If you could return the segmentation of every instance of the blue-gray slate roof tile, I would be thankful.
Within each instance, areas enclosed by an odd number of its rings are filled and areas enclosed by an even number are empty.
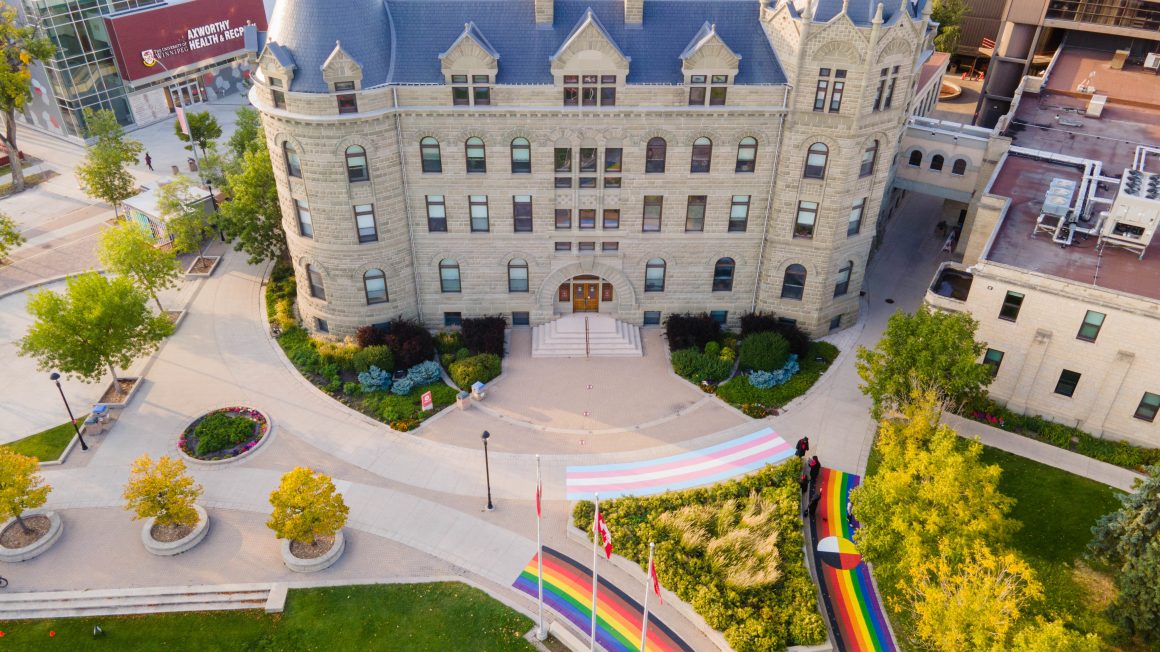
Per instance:
[[[392,43],[391,27],[383,0],[277,0],[271,19],[267,41],[278,44],[290,51],[297,66],[289,90],[308,92],[325,92],[329,90],[322,76],[321,66],[334,50],[336,42],[341,42],[343,50],[362,66],[364,88],[387,83],[390,75]],[[443,45],[449,45],[454,36]],[[461,30],[463,21],[458,24]]]

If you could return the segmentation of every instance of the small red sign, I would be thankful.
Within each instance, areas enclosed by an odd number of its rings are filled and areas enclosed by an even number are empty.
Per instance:
[[[421,403],[422,411],[428,411],[433,410],[433,399],[431,391],[428,391],[421,395]]]

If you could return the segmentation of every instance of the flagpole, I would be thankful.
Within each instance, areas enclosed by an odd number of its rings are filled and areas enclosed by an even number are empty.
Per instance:
[[[597,582],[598,544],[601,537],[598,526],[599,518],[599,503],[598,492],[594,496],[595,509],[593,523],[593,552],[592,585],[592,600],[590,650],[595,652],[596,646],[597,604]]]
[[[644,600],[640,652],[645,652],[647,636],[647,630],[649,615],[648,606],[649,598],[649,594],[652,590],[653,554],[654,543],[650,542],[649,551],[649,560],[646,575],[646,590]]]
[[[547,633],[544,627],[543,612],[543,553],[541,529],[541,520],[542,480],[540,464],[540,456],[536,454],[537,470],[537,502],[536,506],[537,516],[538,580],[538,588],[539,626],[537,634],[537,640],[544,641],[547,637]]]

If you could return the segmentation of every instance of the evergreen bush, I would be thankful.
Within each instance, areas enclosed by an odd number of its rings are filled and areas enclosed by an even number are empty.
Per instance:
[[[363,348],[353,355],[353,370],[360,372],[364,372],[369,370],[373,366],[385,371],[393,371],[395,367],[394,357],[389,347],[385,345],[374,345]]]
[[[442,378],[439,364],[432,361],[426,361],[412,367],[408,371],[407,378],[416,386],[427,385],[438,381]]]
[[[368,371],[364,372],[358,374],[358,379],[363,393],[383,392],[391,388],[391,374],[383,370],[376,366],[371,366]]]
[[[740,351],[740,363],[743,368],[759,371],[773,371],[785,365],[791,350],[788,341],[778,333],[772,331],[768,331],[751,335],[742,340]]]
[[[400,396],[405,396],[411,392],[415,385],[409,378],[403,378],[395,381],[394,382],[389,390],[394,394]]]
[[[487,383],[499,375],[502,369],[499,356],[485,353],[452,363],[448,371],[449,375],[458,387],[469,391],[473,383],[478,382]]]

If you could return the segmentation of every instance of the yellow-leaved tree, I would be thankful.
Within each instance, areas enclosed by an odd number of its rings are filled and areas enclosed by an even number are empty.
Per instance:
[[[298,467],[283,476],[279,487],[270,494],[270,502],[274,509],[267,524],[276,534],[278,539],[287,539],[305,544],[314,544],[319,537],[334,536],[345,524],[349,509],[329,476],[314,472],[311,468]]]
[[[38,472],[39,464],[37,458],[19,454],[5,447],[0,447],[0,522],[14,517],[25,532],[31,531],[21,517],[23,512],[43,506],[52,487],[45,484],[43,479]]]
[[[134,519],[154,518],[158,526],[192,526],[198,524],[199,516],[194,506],[196,499],[202,495],[203,488],[186,473],[186,466],[182,460],[162,455],[155,464],[147,453],[134,461],[129,480],[125,487],[123,496],[126,501],[125,509],[134,512]]]

